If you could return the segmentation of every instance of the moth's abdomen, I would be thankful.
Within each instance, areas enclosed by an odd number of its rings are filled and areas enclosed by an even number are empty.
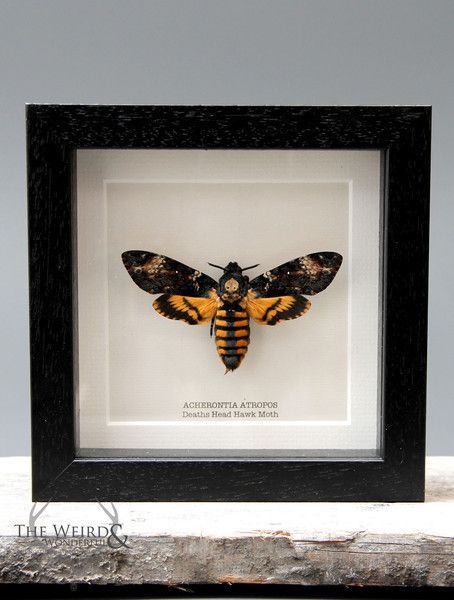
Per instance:
[[[217,351],[227,370],[232,371],[238,368],[247,351],[250,335],[249,318],[245,310],[238,306],[234,308],[224,303],[217,311],[215,319],[215,331]]]

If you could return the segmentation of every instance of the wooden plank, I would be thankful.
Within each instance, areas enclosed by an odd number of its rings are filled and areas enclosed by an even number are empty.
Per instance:
[[[132,584],[139,583],[180,584],[213,583],[263,583],[313,585],[454,586],[454,457],[432,457],[427,460],[427,501],[423,503],[165,503],[115,503],[121,528],[116,530],[119,538],[92,538],[86,526],[110,528],[112,520],[97,503],[51,503],[39,514],[44,505],[31,503],[29,457],[0,458],[0,582]],[[26,537],[26,525],[37,527],[37,537]],[[66,537],[56,537],[54,528],[66,530]],[[104,507],[112,513],[114,508],[105,502]],[[101,528],[101,535],[110,532]]]

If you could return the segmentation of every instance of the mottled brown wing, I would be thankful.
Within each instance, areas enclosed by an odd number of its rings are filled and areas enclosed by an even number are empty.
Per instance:
[[[166,256],[139,250],[133,250],[122,253],[122,259],[125,267],[134,282],[142,289],[151,294],[174,294],[195,297],[209,297],[217,287],[217,282],[205,274]]]
[[[318,252],[294,259],[260,275],[250,282],[250,287],[258,297],[266,298],[290,295],[314,295],[324,290],[332,282],[342,263],[342,256],[334,252]]]

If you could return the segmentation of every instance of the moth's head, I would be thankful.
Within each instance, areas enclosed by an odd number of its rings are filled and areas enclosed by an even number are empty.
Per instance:
[[[224,273],[219,280],[217,294],[218,292],[219,297],[228,302],[237,302],[247,294],[249,283],[249,278],[243,275],[243,271],[256,267],[257,265],[250,266],[242,269],[236,262],[230,262],[226,267],[222,267],[209,263],[211,265],[224,271]]]

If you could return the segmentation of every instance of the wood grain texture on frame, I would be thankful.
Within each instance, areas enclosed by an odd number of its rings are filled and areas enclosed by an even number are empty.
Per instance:
[[[431,108],[425,107],[134,106],[33,105],[27,106],[29,226],[33,500],[192,501],[423,501],[424,477],[428,251]],[[382,362],[383,458],[371,460],[300,460],[120,459],[75,458],[74,374],[73,259],[72,233],[75,216],[72,207],[75,150],[83,148],[312,149],[381,149],[384,153],[382,229]]]

